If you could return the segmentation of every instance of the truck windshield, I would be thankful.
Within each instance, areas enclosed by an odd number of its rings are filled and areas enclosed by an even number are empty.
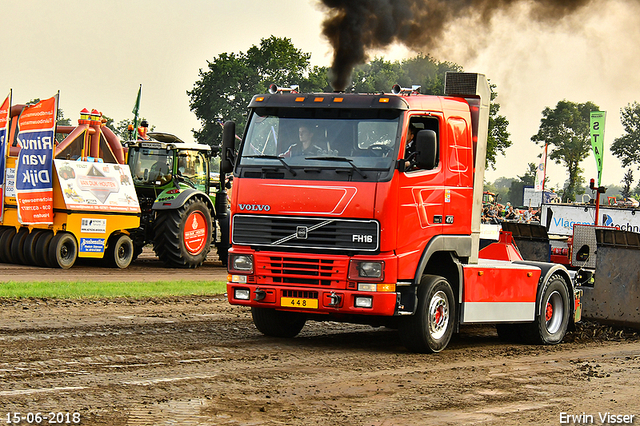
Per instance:
[[[134,183],[144,185],[154,185],[159,181],[164,184],[171,180],[171,175],[173,171],[173,151],[164,149],[138,148],[129,151],[130,160],[129,162]]]
[[[290,171],[302,168],[324,169],[349,168],[361,174],[360,170],[389,170],[397,156],[397,141],[399,141],[399,111],[389,110],[356,110],[338,109],[334,110],[277,108],[258,108],[253,111],[241,153],[240,166],[281,167]]]

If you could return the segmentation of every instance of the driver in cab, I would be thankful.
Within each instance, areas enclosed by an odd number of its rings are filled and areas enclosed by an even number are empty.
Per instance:
[[[322,154],[322,148],[321,148],[313,142],[314,134],[311,127],[307,125],[301,125],[298,132],[299,142],[291,145],[287,151],[282,154],[282,157],[288,158],[289,157],[301,156],[310,157],[317,156]]]

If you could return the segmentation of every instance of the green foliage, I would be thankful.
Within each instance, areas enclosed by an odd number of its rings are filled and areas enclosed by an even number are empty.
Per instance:
[[[547,107],[542,112],[543,117],[538,133],[530,139],[538,145],[549,145],[548,158],[566,167],[568,172],[568,178],[565,185],[563,201],[574,201],[577,195],[585,192],[580,188],[585,179],[580,175],[583,171],[580,167],[580,163],[589,155],[591,147],[589,122],[591,111],[598,111],[599,107],[591,102],[577,103],[564,100],[558,102],[554,109]]]
[[[631,188],[634,180],[633,173],[633,172],[630,168],[625,174],[622,180],[623,186],[621,192],[621,196],[625,198],[631,197],[632,193],[632,192]]]
[[[221,282],[181,281],[118,282],[69,282],[65,281],[41,282],[11,282],[0,283],[0,297],[15,298],[33,297],[42,298],[63,298],[67,299],[88,298],[132,297],[136,298],[186,295],[223,294],[226,290],[226,283]]]
[[[623,168],[633,164],[640,166],[640,104],[634,101],[621,109],[621,122],[624,128],[625,134],[615,139],[611,146],[611,152],[622,161]]]
[[[499,115],[500,104],[493,101],[497,97],[496,84],[490,84],[491,90],[491,100],[489,116],[489,127],[486,158],[486,166],[495,169],[496,157],[498,153],[505,155],[505,150],[511,146],[510,134],[507,129],[509,123],[506,117]]]
[[[229,120],[235,121],[238,135],[242,133],[247,119],[247,105],[255,94],[266,93],[269,85],[274,83],[282,87],[298,84],[301,92],[331,92],[330,71],[327,67],[310,66],[310,54],[295,48],[290,39],[271,36],[262,40],[259,46],[253,46],[245,53],[223,53],[207,64],[207,70],[199,70],[199,78],[188,93],[190,97],[190,107],[202,124],[202,128],[193,132],[198,142],[217,146],[221,143],[222,123]],[[392,62],[376,57],[371,62],[356,67],[347,91],[364,93],[389,92],[395,83],[403,87],[421,85],[421,94],[442,94],[444,90],[444,76],[447,71],[462,71],[462,67],[452,62],[439,62],[429,56],[420,55],[413,58]],[[487,164],[493,168],[498,153],[502,154],[511,144],[507,130],[508,122],[505,117],[499,115],[500,104],[492,103],[490,113],[489,136],[487,155]],[[492,100],[498,95],[493,89]]]
[[[526,172],[521,176],[517,176],[517,179],[513,179],[510,187],[508,193],[508,199],[512,205],[517,206],[521,206],[523,202],[524,188],[528,186],[528,187],[535,186],[535,179],[536,171],[537,167],[535,163],[528,163]]]
[[[299,84],[302,91],[306,89],[303,84],[306,75],[310,76],[311,84],[314,88],[327,86],[323,80],[327,73],[318,67],[311,69],[309,64],[310,54],[295,48],[289,39],[272,36],[262,40],[259,46],[253,46],[245,53],[223,53],[208,64],[207,70],[199,70],[199,77],[192,90],[187,92],[190,97],[190,107],[202,124],[202,128],[193,132],[197,142],[213,145],[220,145],[222,129],[221,123],[230,120],[235,121],[238,129],[243,129],[246,123],[247,106],[253,95],[266,92],[269,84],[275,83],[279,86],[287,87],[293,84]]]

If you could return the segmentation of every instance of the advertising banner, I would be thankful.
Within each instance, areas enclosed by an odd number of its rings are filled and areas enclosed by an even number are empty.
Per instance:
[[[54,159],[56,171],[66,208],[72,210],[106,212],[140,213],[140,210],[129,167],[126,165]],[[92,221],[93,227],[100,222]],[[92,232],[84,229],[83,232]]]
[[[52,172],[58,95],[51,98],[41,101],[36,104],[25,107],[18,120],[18,143],[20,147],[16,170],[16,196],[18,211],[18,219],[21,224],[53,224],[53,193]]]
[[[548,234],[569,236],[573,235],[573,227],[575,224],[594,225],[595,221],[595,206],[550,204],[544,205],[541,214],[541,224],[549,223]],[[640,215],[636,214],[636,210],[632,208],[619,208],[605,207],[601,206],[599,209],[599,223],[603,226],[614,227],[621,230],[635,232],[640,232]]]
[[[590,131],[592,147],[596,161],[598,173],[598,187],[600,187],[602,174],[603,165],[604,143],[606,112],[602,111],[591,111],[590,116]]]
[[[10,115],[11,97],[11,92],[0,106],[0,222],[2,224],[4,208],[5,186],[6,153],[8,142],[8,132]]]

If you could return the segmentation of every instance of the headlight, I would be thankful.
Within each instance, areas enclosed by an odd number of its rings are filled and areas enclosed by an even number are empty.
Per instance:
[[[364,308],[372,308],[372,298],[367,296],[358,296],[356,297],[355,298],[355,307]]]
[[[234,292],[234,297],[235,299],[244,300],[249,300],[250,298],[250,290],[248,289],[235,289]]]
[[[247,273],[253,273],[254,262],[253,261],[253,255],[230,254],[229,271],[239,271]]]
[[[350,260],[348,279],[352,280],[363,281],[361,280],[380,281],[384,280],[384,262],[378,261]]]

